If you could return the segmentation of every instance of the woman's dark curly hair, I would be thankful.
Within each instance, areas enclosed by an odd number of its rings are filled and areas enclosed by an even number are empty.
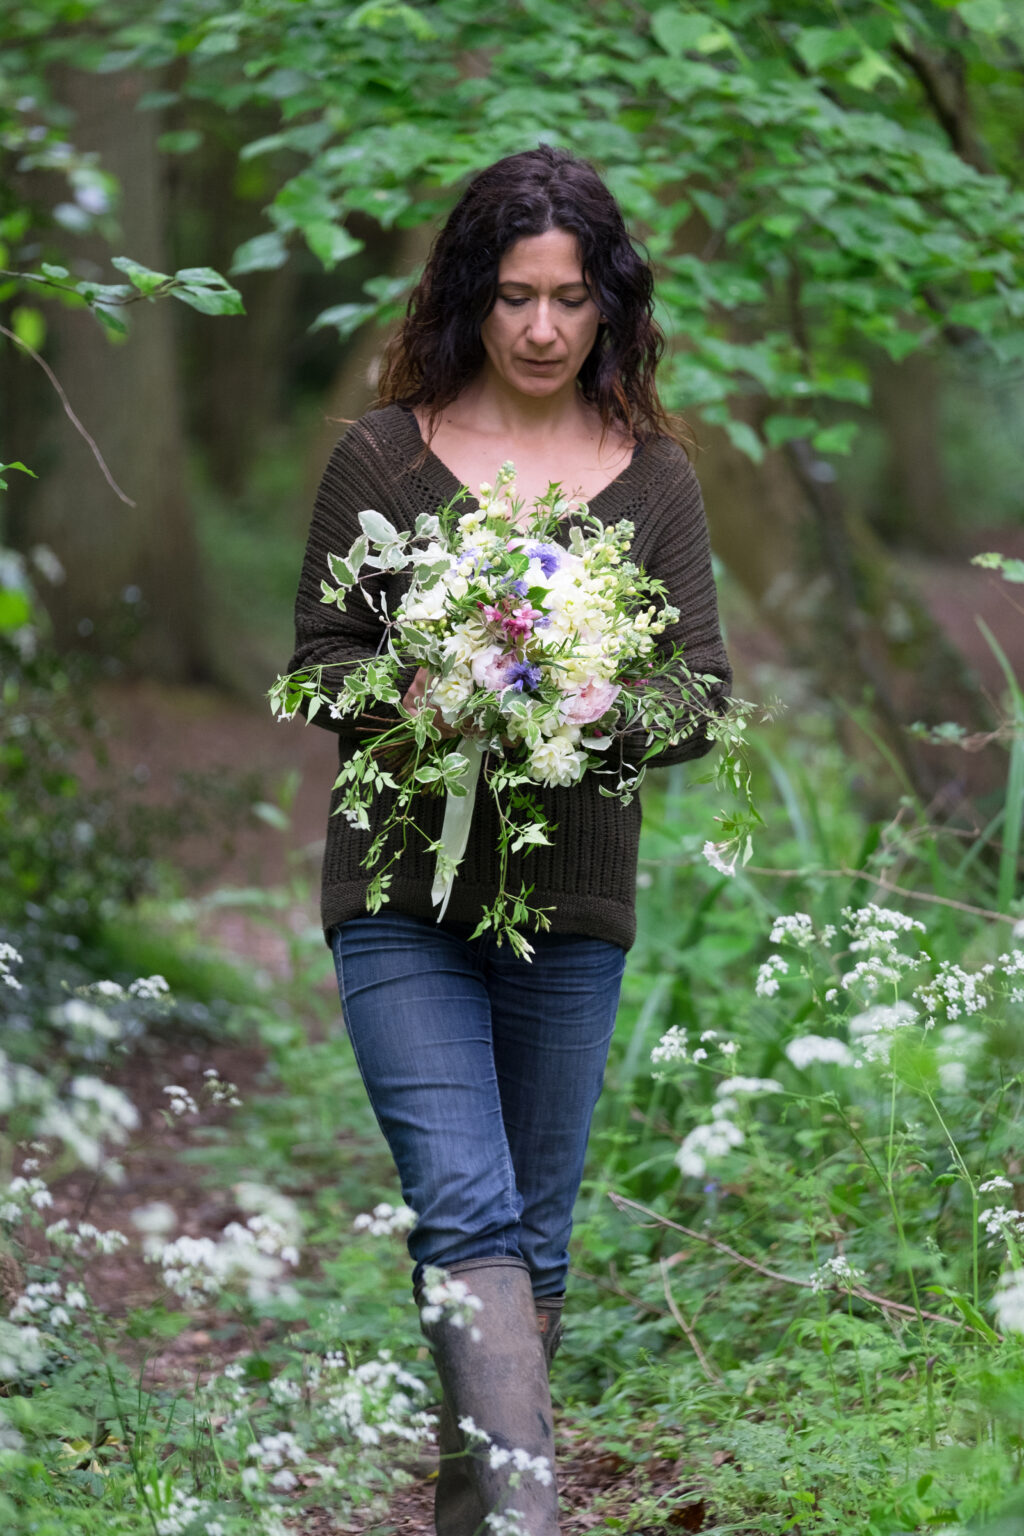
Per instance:
[[[517,241],[555,229],[567,231],[577,238],[586,284],[604,320],[577,379],[584,398],[598,409],[605,431],[614,421],[642,443],[671,429],[655,388],[655,371],[665,340],[653,317],[653,278],[650,266],[633,246],[617,203],[591,164],[562,149],[544,146],[497,161],[472,180],[434,241],[421,281],[412,294],[402,326],[387,348],[379,389],[379,403],[426,407],[432,429],[441,413],[480,370],[486,357],[479,329],[495,303],[500,259]]]

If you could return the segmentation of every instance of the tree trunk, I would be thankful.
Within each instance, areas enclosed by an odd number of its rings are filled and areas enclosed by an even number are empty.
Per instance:
[[[871,523],[886,541],[933,553],[948,553],[956,548],[957,538],[944,468],[940,414],[942,377],[940,361],[931,354],[914,353],[900,363],[880,362],[873,371],[874,409],[884,431],[887,450],[885,475],[871,510]]]
[[[13,390],[10,447],[36,471],[39,480],[12,487],[11,532],[21,547],[49,544],[65,566],[66,581],[48,597],[58,644],[85,646],[105,655],[127,652],[128,665],[169,680],[200,680],[209,674],[198,551],[184,480],[184,453],[171,300],[129,306],[130,335],[122,345],[112,345],[90,315],[56,304],[48,305],[46,356],[79,416],[97,443],[115,479],[137,505],[128,507],[115,496],[51,392]],[[76,146],[93,151],[120,182],[119,235],[115,248],[152,268],[167,271],[157,114],[136,110],[145,79],[135,72],[103,77],[69,70],[60,81],[60,94],[74,113]],[[113,280],[107,244],[97,236],[67,236],[67,263],[76,274]],[[20,358],[17,372],[23,377],[34,365]]]

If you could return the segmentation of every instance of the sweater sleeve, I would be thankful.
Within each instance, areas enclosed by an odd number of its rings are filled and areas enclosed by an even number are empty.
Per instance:
[[[321,581],[331,579],[327,555],[344,555],[361,532],[358,517],[365,508],[379,511],[399,527],[405,525],[389,489],[385,462],[371,429],[362,420],[354,424],[334,448],[318,489],[301,572],[295,607],[295,649],[287,668],[289,673],[324,665],[323,685],[326,692],[341,687],[347,667],[379,654],[385,631],[378,611],[372,610],[359,589],[352,589],[343,608],[322,601]],[[371,714],[334,719],[325,708],[317,712],[313,722],[341,735],[357,739],[387,727],[397,716],[394,708],[378,703]],[[377,575],[361,583],[375,599],[383,589],[391,613],[404,583],[400,578]],[[411,667],[399,675],[398,689],[403,696],[416,671]]]
[[[660,636],[659,649],[665,656],[678,646],[690,678],[679,683],[677,696],[690,704],[689,714],[695,730],[675,745],[661,749],[648,760],[659,767],[704,756],[711,748],[705,722],[724,711],[732,675],[721,634],[706,518],[698,478],[685,452],[675,444],[670,444],[662,495],[653,508],[649,532],[642,541],[646,557],[640,561],[647,573],[665,583],[668,603],[679,609],[679,618]],[[622,753],[628,762],[637,763],[648,750],[647,733],[638,727],[624,736]]]

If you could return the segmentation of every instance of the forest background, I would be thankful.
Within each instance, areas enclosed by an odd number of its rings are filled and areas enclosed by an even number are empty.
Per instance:
[[[377,359],[440,221],[472,169],[545,139],[595,159],[655,262],[668,349],[660,382],[695,437],[740,693],[765,708],[749,749],[763,828],[751,862],[728,875],[704,859],[721,795],[681,769],[653,778],[646,798],[640,921],[574,1252],[574,1327],[555,1378],[567,1415],[568,1529],[781,1532],[1017,1531],[1022,1425],[1021,837],[1024,802],[1024,519],[1019,458],[1024,432],[1024,18],[1013,0],[640,3],[369,3],[44,0],[6,5],[0,18],[0,460],[5,461],[0,564],[2,1156],[1,1501],[10,1528],[36,1532],[423,1529],[415,1402],[431,1390],[389,1213],[351,1229],[362,1208],[398,1197],[352,1077],[315,918],[316,854],[333,746],[328,734],[272,724],[261,699],[290,651],[290,608],[313,489],[340,425],[372,402]]]

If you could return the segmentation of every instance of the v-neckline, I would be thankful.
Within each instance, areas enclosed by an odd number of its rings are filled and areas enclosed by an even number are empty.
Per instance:
[[[464,484],[424,440],[419,424],[411,407],[404,405],[398,405],[410,428],[421,451],[426,450],[425,462],[435,470],[435,477],[440,476],[447,480],[452,488],[448,493],[447,500]],[[588,511],[593,511],[598,502],[629,475],[645,451],[645,444],[639,444],[634,449],[628,462],[619,473],[591,498],[586,503]],[[477,508],[480,502],[470,491],[465,501],[467,509]]]

